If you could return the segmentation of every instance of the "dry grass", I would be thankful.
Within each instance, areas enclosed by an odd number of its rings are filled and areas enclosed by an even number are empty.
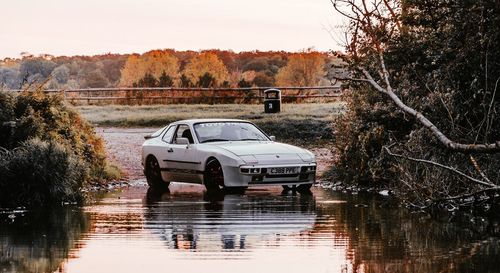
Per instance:
[[[178,120],[196,118],[233,118],[249,120],[253,122],[270,135],[274,135],[281,141],[288,141],[292,143],[305,145],[313,143],[318,144],[332,141],[334,137],[331,125],[335,117],[346,110],[343,102],[315,104],[282,104],[282,113],[274,114],[264,114],[262,105],[245,105],[231,104],[207,105],[184,105],[180,104],[170,105],[138,106],[119,106],[115,105],[103,106],[81,106],[76,108],[86,119],[95,125],[107,127],[160,127]]]
[[[177,120],[195,118],[237,118],[263,122],[267,121],[292,120],[304,120],[311,119],[325,121],[330,121],[337,115],[344,112],[344,103],[340,102],[335,103],[315,104],[282,104],[282,113],[276,114],[264,114],[262,105],[244,105],[230,104],[208,105],[184,105],[180,104],[170,105],[134,106],[120,106],[116,105],[102,106],[81,106],[77,108],[82,115],[89,121],[100,126],[138,127],[161,126]]]

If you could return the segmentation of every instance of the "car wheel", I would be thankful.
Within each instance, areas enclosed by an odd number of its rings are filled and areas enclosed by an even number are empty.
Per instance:
[[[225,187],[225,192],[231,194],[244,194],[247,188],[248,187]]]
[[[296,186],[295,185],[291,186],[287,185],[282,185],[283,189],[283,190],[287,192],[293,190],[291,191],[295,191],[296,190]]]
[[[146,161],[145,173],[148,185],[153,188],[165,188],[169,186],[169,182],[164,182],[161,176],[161,172],[159,164],[157,160],[154,156],[149,156]]]
[[[206,188],[208,193],[221,193],[223,188],[224,188],[224,179],[222,167],[218,160],[214,159],[210,159],[207,163],[204,174],[204,184]]]
[[[297,186],[297,191],[301,193],[308,193],[312,192],[310,190],[312,186],[312,184],[302,184]]]

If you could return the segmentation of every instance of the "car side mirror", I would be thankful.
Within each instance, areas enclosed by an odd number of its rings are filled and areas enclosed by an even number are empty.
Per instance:
[[[189,142],[188,138],[177,138],[175,142],[177,144],[184,145],[188,145],[189,143]]]
[[[152,135],[145,135],[144,138],[146,140],[153,138],[152,137]]]
[[[276,137],[274,136],[270,136],[271,141],[276,141]]]

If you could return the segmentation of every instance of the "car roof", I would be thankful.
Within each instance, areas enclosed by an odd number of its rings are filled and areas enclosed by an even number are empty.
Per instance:
[[[192,125],[197,123],[216,122],[241,122],[252,123],[250,122],[245,120],[237,119],[184,119],[186,120],[181,120],[171,123],[172,124],[180,124],[178,123],[188,124]]]

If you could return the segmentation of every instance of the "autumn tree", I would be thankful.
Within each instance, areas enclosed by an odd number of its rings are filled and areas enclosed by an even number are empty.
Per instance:
[[[280,86],[316,86],[324,74],[324,70],[325,56],[319,52],[315,52],[311,50],[308,50],[303,52],[294,54],[290,56],[287,65],[279,70],[276,76],[276,83]]]
[[[193,86],[193,84],[189,78],[184,74],[181,74],[180,81],[180,87],[184,88],[188,88]]]
[[[120,86],[132,86],[134,82],[137,82],[148,73],[157,78],[161,77],[161,73],[165,72],[169,77],[173,79],[177,78],[179,71],[179,63],[177,58],[169,51],[154,50],[141,55],[134,54],[129,56],[121,72]]]
[[[192,58],[186,66],[183,72],[189,80],[193,83],[197,83],[201,77],[208,73],[215,79],[215,85],[220,84],[228,80],[229,76],[228,70],[222,61],[218,58],[216,54],[208,52],[204,52],[199,54]]]
[[[251,82],[246,81],[245,79],[241,79],[238,83],[238,87],[241,88],[247,88],[252,86]]]
[[[172,87],[174,84],[173,78],[168,75],[167,75],[165,71],[163,71],[159,79],[158,80],[158,87]]]
[[[208,71],[201,76],[199,78],[197,84],[198,87],[207,88],[215,87],[216,85],[216,80],[214,76],[212,76]]]
[[[146,73],[143,78],[139,79],[138,81],[133,83],[133,87],[157,87],[158,85],[158,80],[150,73]]]

